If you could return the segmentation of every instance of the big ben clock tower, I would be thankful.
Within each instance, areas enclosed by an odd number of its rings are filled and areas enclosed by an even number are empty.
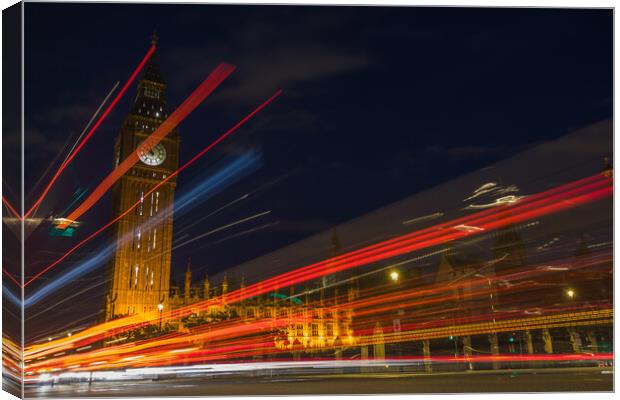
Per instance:
[[[167,310],[170,280],[174,193],[176,185],[176,178],[171,179],[147,196],[148,191],[178,168],[179,136],[176,128],[148,152],[138,151],[140,161],[118,180],[112,190],[114,215],[120,215],[138,201],[139,205],[121,218],[115,226],[116,252],[110,266],[105,299],[105,319],[109,320],[117,316],[132,315],[162,309]],[[166,85],[160,74],[154,52],[145,66],[143,75],[137,86],[137,91],[130,114],[125,119],[115,143],[114,167],[132,153],[168,116],[165,97]],[[153,45],[157,41],[154,34]]]

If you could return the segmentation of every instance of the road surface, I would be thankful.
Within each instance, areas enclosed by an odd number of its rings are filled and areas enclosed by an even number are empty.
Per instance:
[[[235,377],[227,378],[223,377],[211,378],[202,377],[169,379],[156,381],[122,382],[95,382],[90,385],[86,383],[46,385],[27,388],[26,397],[101,397],[120,396],[124,397],[139,396],[198,396],[291,395],[345,394],[452,393],[501,392],[550,392],[573,391],[613,391],[613,371],[609,368],[567,368],[565,369],[539,369],[504,371],[479,371],[452,373],[414,374],[364,374],[309,376],[283,376],[268,378]]]

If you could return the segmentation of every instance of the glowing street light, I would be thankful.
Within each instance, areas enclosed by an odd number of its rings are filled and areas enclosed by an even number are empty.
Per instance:
[[[161,332],[162,324],[162,312],[164,308],[164,305],[161,303],[160,302],[157,306],[157,307],[159,311],[159,328]]]
[[[392,281],[397,282],[399,279],[399,273],[396,271],[392,271],[389,276]]]
[[[571,299],[573,299],[575,295],[575,291],[573,289],[569,289],[566,291],[566,295]]]

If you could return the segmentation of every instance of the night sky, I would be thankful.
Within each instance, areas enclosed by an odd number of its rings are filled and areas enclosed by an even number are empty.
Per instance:
[[[233,75],[180,125],[182,163],[187,160],[280,88],[284,95],[224,143],[179,176],[177,197],[217,170],[230,158],[252,149],[263,153],[262,166],[248,177],[232,185],[175,220],[175,231],[248,192],[252,196],[183,233],[191,237],[264,210],[272,211],[264,218],[208,237],[173,254],[173,265],[179,277],[189,256],[198,270],[214,273],[269,252],[433,186],[488,165],[540,143],[612,116],[612,10],[586,10],[259,6],[68,4],[26,3],[26,204],[32,204],[43,188],[34,185],[68,144],[72,145],[95,109],[117,80],[123,84],[148,49],[153,30],[159,35],[158,60],[168,87],[169,108],[179,105],[221,60],[238,66]],[[41,216],[63,211],[78,188],[91,188],[112,170],[113,141],[135,95],[134,85],[59,181],[40,211]],[[73,238],[45,238],[49,257],[34,253],[29,265],[34,271],[111,218],[111,205],[107,196],[82,218],[83,225]],[[270,227],[221,241],[232,234],[274,222]],[[111,237],[109,232],[100,239],[99,245]],[[97,249],[95,243],[83,251]]]

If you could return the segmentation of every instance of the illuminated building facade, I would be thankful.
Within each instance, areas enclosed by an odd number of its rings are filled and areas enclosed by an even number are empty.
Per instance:
[[[352,329],[353,312],[349,307],[343,306],[343,300],[339,299],[337,291],[326,297],[324,289],[317,290],[319,297],[306,294],[296,296],[292,287],[286,294],[275,292],[268,295],[253,297],[234,304],[214,305],[205,310],[197,308],[191,316],[175,323],[175,329],[182,331],[189,329],[193,326],[237,317],[244,322],[259,320],[287,320],[285,327],[274,338],[275,346],[281,350],[300,351],[319,351],[330,348],[354,345],[355,341]],[[191,305],[226,293],[230,290],[244,290],[245,285],[243,276],[234,288],[229,287],[229,278],[225,275],[221,284],[211,287],[208,276],[199,284],[192,283],[191,263],[189,263],[185,273],[183,290],[176,286],[171,286],[169,306],[173,309]],[[355,299],[355,289],[350,287],[347,294],[347,301]]]
[[[139,146],[168,116],[166,104],[166,85],[160,73],[154,53],[145,66],[130,113],[125,120],[115,143],[115,167],[137,149],[140,160],[113,187],[113,201],[114,215],[119,215],[138,202],[137,206],[130,212],[122,217],[116,225],[114,232],[117,248],[110,267],[105,302],[105,320],[121,316],[157,310],[160,304],[167,310],[171,265],[171,252],[173,229],[173,207],[176,178],[171,179],[152,192],[147,192],[178,168],[179,135],[176,129],[171,132],[158,144],[148,152],[139,152]]]

